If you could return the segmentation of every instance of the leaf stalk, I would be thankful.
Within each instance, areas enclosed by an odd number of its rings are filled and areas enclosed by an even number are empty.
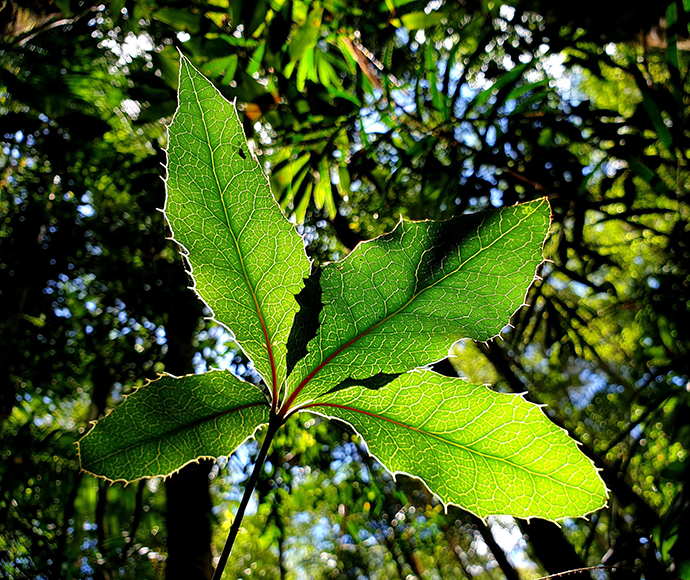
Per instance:
[[[220,580],[222,576],[237,535],[247,506],[255,488],[260,474],[265,462],[271,444],[278,430],[283,424],[282,419],[276,415],[272,415],[268,427],[267,431],[249,479],[245,487],[245,491],[232,524],[222,552],[217,566],[211,580]]]

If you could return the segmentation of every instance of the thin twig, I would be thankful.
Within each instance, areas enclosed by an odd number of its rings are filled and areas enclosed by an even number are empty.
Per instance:
[[[38,35],[48,30],[65,25],[72,25],[90,12],[98,11],[98,6],[89,6],[80,13],[71,18],[66,18],[55,21],[49,22],[35,30],[30,32],[25,36],[18,40],[16,44],[22,46]]]
[[[642,572],[645,574],[650,575],[662,576],[673,579],[677,579],[679,578],[668,573],[651,571],[639,568],[611,565],[598,565],[587,567],[574,569],[541,577],[536,580],[549,580],[575,574],[598,570],[611,570],[611,572],[615,572],[619,570],[623,571]]]
[[[241,501],[232,524],[224,547],[217,566],[213,575],[212,580],[220,580],[222,576],[238,532],[247,506],[255,488],[257,481],[266,459],[269,448],[276,433],[282,424],[281,420],[274,416],[269,423],[268,429],[261,448],[253,468],[252,473],[246,485],[244,494]]]

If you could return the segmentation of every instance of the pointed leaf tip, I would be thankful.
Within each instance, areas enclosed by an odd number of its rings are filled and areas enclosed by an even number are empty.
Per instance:
[[[426,370],[417,370],[403,375],[378,390],[356,387],[323,396],[311,410],[348,422],[363,437],[371,453],[391,472],[407,474],[419,478],[446,504],[452,503],[483,517],[491,515],[510,515],[523,518],[538,517],[551,520],[583,516],[606,505],[606,489],[595,467],[563,430],[551,423],[538,406],[528,402],[521,396],[494,392],[483,386],[473,385]]]
[[[255,157],[250,151],[236,110],[203,75],[196,70],[185,56],[180,56],[179,105],[169,129],[165,214],[176,240],[186,251],[197,293],[213,312],[214,318],[228,328],[268,385],[277,391],[286,376],[286,344],[294,316],[298,309],[295,299],[310,268],[301,237],[283,215],[270,190],[268,181]]]
[[[78,442],[82,470],[112,481],[132,481],[144,478],[171,474],[186,464],[204,457],[216,457],[230,454],[244,441],[253,436],[256,430],[268,421],[269,409],[264,395],[257,386],[239,379],[226,371],[213,371],[200,375],[191,375],[179,378],[166,375],[129,395],[122,405],[97,422],[88,434]]]

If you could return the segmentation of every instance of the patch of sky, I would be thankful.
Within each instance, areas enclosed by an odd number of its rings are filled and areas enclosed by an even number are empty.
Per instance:
[[[483,164],[479,168],[476,173],[478,177],[484,180],[493,185],[497,185],[497,181],[495,178],[496,167],[492,165]]]
[[[154,50],[155,46],[151,37],[148,33],[144,32],[137,35],[129,31],[123,42],[119,42],[118,39],[111,37],[101,41],[100,46],[109,50],[119,58],[118,65],[123,66],[132,62],[132,60]]]
[[[162,345],[166,343],[167,341],[166,332],[164,327],[163,326],[159,326],[155,329],[154,333],[155,337],[155,341],[158,345]]]
[[[463,183],[467,180],[466,179],[474,175],[474,168],[473,161],[469,158],[464,160],[463,165],[463,169],[461,173],[461,177],[465,179],[460,181]]]
[[[640,439],[643,433],[643,426],[642,424],[638,424],[630,431],[630,435],[634,440]]]
[[[240,501],[244,491],[239,485],[246,480],[246,470],[250,463],[253,456],[257,450],[257,446],[256,441],[252,440],[238,447],[230,457],[223,456],[218,458],[216,464],[219,468],[213,472],[219,473],[224,468],[225,474],[219,477],[214,477],[214,487],[216,479],[220,483],[231,486],[229,490],[224,490],[222,494],[223,500],[235,503]],[[257,502],[253,495],[247,507],[247,515],[252,515],[256,513],[257,509]],[[213,506],[212,510],[214,514],[218,515],[222,514],[228,510],[228,506],[224,504]]]
[[[53,418],[51,414],[47,414],[42,416],[35,416],[33,420],[34,425],[38,427],[49,426],[53,423]]]
[[[70,310],[66,307],[61,307],[63,308],[56,308],[55,307],[54,312],[57,317],[66,318],[71,318],[71,314]]]
[[[685,386],[688,382],[687,378],[679,376],[674,376],[671,378],[671,382],[677,386],[681,387]]]
[[[612,177],[622,169],[626,169],[628,165],[626,161],[618,159],[612,158],[604,161],[601,166],[603,173],[608,177]]]
[[[93,255],[101,255],[103,254],[103,250],[98,246],[94,245],[87,241],[86,246],[87,250]]]
[[[361,113],[362,115],[362,130],[368,134],[381,134],[386,133],[388,129],[385,124],[381,120],[381,116],[379,112],[371,109],[362,109]]]
[[[505,553],[509,561],[514,568],[521,570],[536,570],[537,566],[527,555],[527,543],[523,534],[516,522],[511,516],[493,516],[486,519],[495,540]]]
[[[504,151],[506,155],[513,159],[517,159],[518,158],[518,154],[514,149],[510,143],[505,143],[504,146]]]
[[[510,115],[515,109],[517,105],[517,101],[514,99],[510,99],[505,101],[503,105],[499,109],[499,113],[502,115]],[[498,119],[507,123],[507,119],[503,118]]]
[[[572,290],[576,294],[580,297],[584,297],[588,295],[590,290],[589,286],[583,283],[575,281],[570,281],[569,285]]]
[[[496,128],[492,125],[486,130],[485,141],[488,145],[492,147],[494,146],[496,142],[497,134]]]
[[[548,282],[550,285],[558,291],[562,291],[566,289],[568,285],[567,281],[559,278],[553,277],[549,277]]]
[[[504,19],[508,21],[512,21],[514,17],[516,9],[514,7],[504,4],[499,8],[499,16]]]
[[[475,149],[480,146],[480,141],[472,124],[467,121],[462,121],[454,130],[454,136],[457,141],[462,143],[471,148]]]
[[[568,391],[570,399],[577,409],[582,409],[588,406],[596,394],[605,390],[608,384],[605,378],[589,369],[585,369],[580,373],[579,378],[581,385],[576,387],[570,387]]]
[[[139,102],[131,99],[124,99],[120,105],[120,109],[128,115],[131,119],[136,120],[141,112],[141,106]]]
[[[79,205],[78,204],[77,209],[81,217],[85,218],[86,217],[92,217],[96,214],[95,210],[92,205],[86,204],[82,204],[84,205]]]

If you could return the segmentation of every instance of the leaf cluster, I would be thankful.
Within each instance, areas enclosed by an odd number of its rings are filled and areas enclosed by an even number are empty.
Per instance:
[[[552,519],[581,515],[600,507],[606,492],[593,467],[561,430],[554,428],[538,409],[519,397],[499,394],[419,367],[445,357],[451,344],[464,336],[485,342],[497,334],[520,305],[542,259],[542,247],[551,219],[546,199],[442,222],[400,222],[393,232],[358,246],[346,259],[325,265],[311,280],[301,299],[294,299],[311,268],[298,234],[281,213],[251,150],[246,146],[236,111],[183,56],[180,71],[179,107],[169,131],[166,216],[188,262],[197,293],[211,309],[216,320],[230,329],[262,378],[261,385],[244,382],[225,370],[178,378],[166,376],[132,394],[122,406],[97,424],[79,444],[83,469],[112,480],[130,480],[169,474],[199,457],[228,455],[263,424],[268,424],[268,441],[291,415],[307,410],[350,423],[388,470],[420,477],[443,502],[458,504],[480,516],[499,513]]]

